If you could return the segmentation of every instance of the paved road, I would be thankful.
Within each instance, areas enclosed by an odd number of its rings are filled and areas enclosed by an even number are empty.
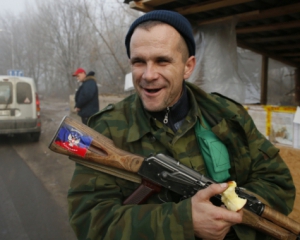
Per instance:
[[[76,240],[75,236],[68,222],[67,207],[67,201],[66,196],[74,168],[74,163],[69,160],[64,156],[53,152],[48,149],[48,145],[53,136],[56,131],[63,116],[69,114],[68,103],[57,100],[41,101],[42,113],[41,111],[42,131],[40,141],[36,143],[30,142],[28,137],[21,135],[17,135],[9,137],[0,134],[0,239],[3,240],[64,240]]]
[[[31,240],[49,239],[63,240],[68,239],[68,232],[64,228],[66,215],[59,205],[53,199],[42,183],[31,170],[28,166],[13,148],[11,143],[14,139],[1,136],[0,145],[0,192],[0,240],[32,239]]]
[[[30,142],[26,136],[19,136],[9,137],[0,135],[0,240],[75,240],[76,238],[69,224],[67,211],[68,207],[66,197],[70,182],[74,169],[74,162],[70,161],[66,156],[55,153],[49,150],[48,146],[58,127],[63,117],[67,115],[78,118],[74,113],[70,113],[70,106],[68,101],[54,98],[50,99],[41,99],[41,109],[42,131],[40,141],[36,143]],[[112,102],[116,102],[118,98],[101,99],[101,108]]]

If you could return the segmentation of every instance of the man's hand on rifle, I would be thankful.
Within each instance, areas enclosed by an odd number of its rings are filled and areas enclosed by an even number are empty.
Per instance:
[[[192,208],[192,213],[194,229],[195,235],[203,239],[217,240],[224,239],[225,235],[229,232],[231,226],[242,222],[242,211],[236,212],[230,211],[223,207],[219,207],[215,206],[210,202],[210,198],[225,191],[229,185],[226,182],[221,184],[212,184],[205,189],[199,191],[191,198]]]

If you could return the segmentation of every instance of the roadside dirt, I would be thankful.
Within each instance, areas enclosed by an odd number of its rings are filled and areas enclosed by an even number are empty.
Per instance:
[[[294,206],[293,210],[289,216],[290,217],[296,221],[300,223],[300,175],[299,171],[300,165],[300,149],[297,149],[285,146],[279,145],[276,146],[280,149],[280,154],[283,159],[284,159],[290,170],[293,177],[294,182],[296,189],[296,197]]]

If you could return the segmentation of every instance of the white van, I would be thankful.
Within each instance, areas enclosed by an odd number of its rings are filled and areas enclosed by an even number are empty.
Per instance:
[[[0,134],[9,134],[28,133],[33,141],[38,141],[40,136],[41,131],[40,108],[40,102],[36,91],[36,87],[33,78],[10,76],[0,76]]]

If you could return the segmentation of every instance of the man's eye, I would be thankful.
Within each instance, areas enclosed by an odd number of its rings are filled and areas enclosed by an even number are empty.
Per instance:
[[[163,59],[158,59],[157,62],[160,63],[168,63],[169,62],[168,59],[167,59],[161,58]]]
[[[141,60],[134,60],[130,62],[132,63],[130,64],[134,65],[143,63],[143,61]]]

